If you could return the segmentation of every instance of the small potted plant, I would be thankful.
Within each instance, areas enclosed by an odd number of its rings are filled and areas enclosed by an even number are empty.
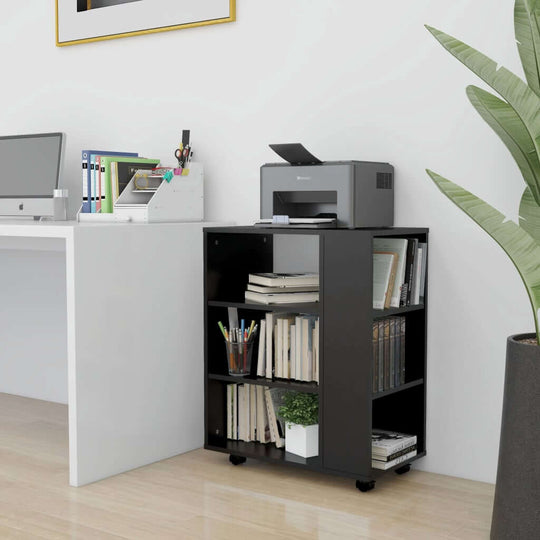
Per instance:
[[[286,451],[306,458],[318,455],[318,441],[319,437],[318,422],[318,394],[295,392],[291,391],[286,393],[283,398],[283,404],[279,410],[279,414],[286,423],[285,436],[285,447]]]

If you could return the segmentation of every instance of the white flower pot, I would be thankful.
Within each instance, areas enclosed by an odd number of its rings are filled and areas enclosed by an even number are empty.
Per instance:
[[[318,454],[318,449],[319,433],[318,424],[307,426],[298,425],[287,422],[286,424],[285,437],[285,451],[307,458],[319,455]]]

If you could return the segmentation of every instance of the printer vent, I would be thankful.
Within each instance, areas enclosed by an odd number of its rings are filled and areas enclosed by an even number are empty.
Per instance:
[[[392,189],[393,185],[393,177],[392,173],[385,173],[377,172],[376,175],[376,183],[377,189]]]

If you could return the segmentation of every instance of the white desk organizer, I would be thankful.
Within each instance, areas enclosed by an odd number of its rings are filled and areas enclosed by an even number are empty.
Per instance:
[[[135,222],[196,221],[202,221],[204,216],[203,193],[204,176],[202,164],[193,162],[190,166],[188,174],[174,175],[170,181],[165,180],[161,174],[152,174],[147,170],[139,170],[124,189],[114,204],[114,221],[124,222],[129,221]]]

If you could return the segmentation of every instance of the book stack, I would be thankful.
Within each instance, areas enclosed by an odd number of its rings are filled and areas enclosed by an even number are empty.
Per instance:
[[[318,302],[319,298],[319,275],[315,273],[255,273],[249,275],[247,289],[245,293],[245,298],[246,302],[260,303],[269,305],[272,304],[280,304],[310,302]]]
[[[417,454],[417,439],[416,435],[410,435],[401,433],[382,430],[373,430],[372,435],[372,467],[376,469],[386,470],[406,461]]]
[[[373,321],[372,345],[373,347],[373,369],[372,390],[374,393],[397,387],[405,383],[406,368],[405,353],[406,331],[406,320],[405,316],[393,316]]]
[[[294,313],[278,313],[268,312],[259,324],[260,332],[257,362],[257,376],[267,378],[292,379],[307,382],[319,382],[319,316]]]
[[[279,448],[284,447],[285,435],[285,424],[278,412],[283,402],[283,397],[287,390],[278,388],[270,388],[258,385],[236,384],[227,384],[227,438],[233,440],[239,440],[247,442],[273,443]]]
[[[424,302],[427,256],[427,244],[421,242],[416,238],[405,239],[399,238],[380,237],[373,239],[373,309],[381,309],[420,304]]]

